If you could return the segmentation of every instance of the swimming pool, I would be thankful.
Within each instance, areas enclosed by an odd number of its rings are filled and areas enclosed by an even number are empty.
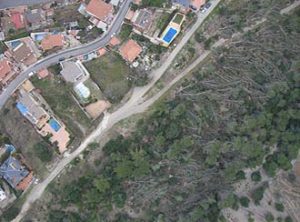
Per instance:
[[[59,131],[61,127],[59,123],[54,119],[50,119],[49,124],[54,131],[57,132]]]
[[[163,38],[164,41],[168,43],[169,43],[173,40],[177,33],[177,30],[173,28],[169,28],[169,29]]]

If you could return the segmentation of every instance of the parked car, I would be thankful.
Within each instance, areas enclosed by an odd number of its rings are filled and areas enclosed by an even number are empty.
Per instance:
[[[212,4],[210,3],[206,3],[204,6],[204,8],[209,9],[210,8]]]

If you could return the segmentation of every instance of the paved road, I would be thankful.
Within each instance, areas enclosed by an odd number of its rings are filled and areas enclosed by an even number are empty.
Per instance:
[[[50,2],[55,0],[0,0],[0,9],[11,8],[18,6],[25,5],[31,5],[45,3]]]
[[[143,112],[157,100],[160,96],[156,96],[146,101],[144,101],[143,97],[148,91],[164,73],[176,57],[176,56],[184,46],[194,33],[197,29],[203,22],[209,14],[216,6],[221,0],[212,0],[212,5],[210,9],[204,14],[199,14],[198,18],[196,22],[189,31],[187,31],[181,41],[172,52],[162,66],[156,70],[151,73],[152,79],[150,83],[143,87],[138,87],[134,89],[132,96],[129,101],[113,113],[106,113],[103,120],[99,125],[82,143],[74,152],[67,156],[62,159],[52,171],[46,179],[39,184],[33,187],[31,191],[28,195],[26,200],[22,207],[20,214],[12,222],[19,222],[26,214],[33,202],[40,198],[48,185],[58,176],[65,167],[83,151],[84,151],[89,144],[97,139],[101,138],[111,127],[120,121],[134,114]],[[181,75],[181,78],[188,73],[188,71],[205,58],[209,54],[207,52],[204,54],[187,68],[184,75]],[[160,95],[168,89],[180,79],[180,78],[176,78],[176,79],[166,86],[158,95]]]
[[[131,0],[126,0],[121,7],[112,24],[110,28],[105,35],[87,44],[85,44],[72,48],[64,50],[54,54],[48,56],[38,61],[34,64],[30,66],[24,71],[17,76],[6,88],[0,95],[0,110],[4,106],[7,101],[12,94],[18,87],[22,83],[28,78],[29,73],[34,72],[32,71],[37,71],[43,68],[49,67],[50,65],[58,63],[60,58],[67,58],[74,57],[91,52],[108,44],[113,34],[118,32],[120,29],[127,12],[130,6]]]

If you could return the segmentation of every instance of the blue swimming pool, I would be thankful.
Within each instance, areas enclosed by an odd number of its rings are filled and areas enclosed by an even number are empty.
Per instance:
[[[28,112],[27,106],[26,108],[22,103],[18,102],[16,105],[17,109],[20,111],[23,116],[25,116]]]
[[[173,39],[176,34],[177,34],[177,30],[173,28],[169,28],[168,32],[167,32],[163,38],[164,41],[168,43],[170,43]]]
[[[61,127],[59,123],[54,119],[50,119],[49,124],[54,131],[57,132],[58,132]]]

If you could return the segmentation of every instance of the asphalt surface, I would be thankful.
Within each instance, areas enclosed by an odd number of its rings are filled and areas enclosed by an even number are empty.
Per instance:
[[[25,5],[32,5],[44,3],[51,2],[55,0],[0,0],[0,9],[11,8],[18,6]]]
[[[121,7],[112,24],[109,30],[101,37],[89,43],[78,46],[74,48],[67,49],[54,54],[48,56],[38,61],[34,64],[30,66],[16,77],[5,89],[0,96],[0,109],[3,107],[12,94],[25,80],[29,78],[29,74],[32,72],[40,70],[40,69],[48,67],[53,64],[59,63],[59,59],[66,59],[71,57],[75,57],[81,55],[91,52],[108,44],[111,38],[114,34],[119,32],[124,19],[129,8],[132,0],[125,0]],[[4,0],[0,0],[1,2]]]

